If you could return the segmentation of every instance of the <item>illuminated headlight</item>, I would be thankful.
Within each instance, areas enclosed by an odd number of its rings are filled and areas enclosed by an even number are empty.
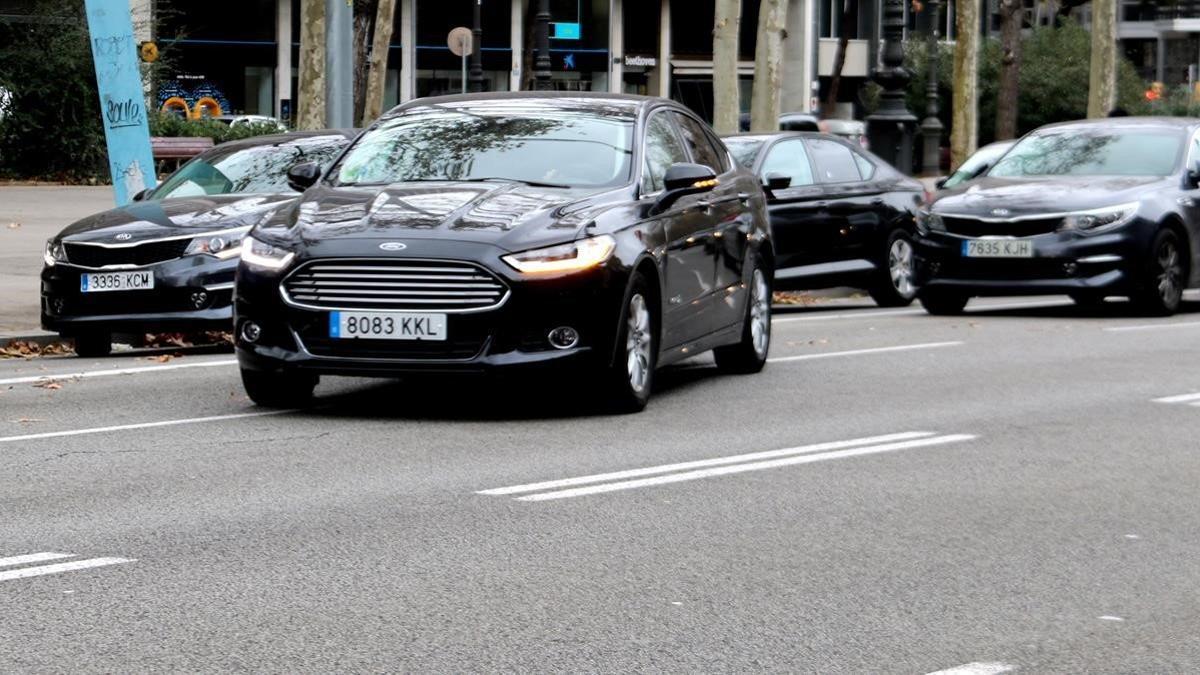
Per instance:
[[[916,222],[917,228],[920,233],[925,234],[932,232],[944,232],[946,231],[942,216],[928,211],[922,211],[917,214]]]
[[[251,266],[271,270],[278,270],[287,266],[295,258],[295,253],[279,247],[256,240],[247,234],[242,240],[240,252],[242,262]]]
[[[1064,218],[1060,229],[1090,232],[1112,229],[1128,223],[1136,214],[1139,204],[1135,203],[1127,204],[1075,213],[1068,215]]]
[[[531,250],[504,256],[503,260],[522,273],[533,274],[559,273],[585,270],[603,263],[611,256],[616,246],[615,240],[606,234],[565,244]]]
[[[240,229],[217,232],[193,239],[185,251],[185,255],[209,254],[221,259],[229,259],[239,256],[242,243],[250,227]]]
[[[65,251],[62,243],[53,239],[47,241],[44,251],[44,261],[47,267],[51,267],[60,262],[67,262]]]

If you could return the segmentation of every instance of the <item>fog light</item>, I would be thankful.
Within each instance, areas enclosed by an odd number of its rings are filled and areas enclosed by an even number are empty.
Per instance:
[[[192,293],[190,297],[192,305],[196,309],[202,309],[208,303],[209,297],[208,293],[204,291],[198,291]]]
[[[63,313],[65,306],[64,298],[55,296],[50,298],[49,305],[51,313],[55,315],[60,315]]]
[[[548,341],[554,348],[562,350],[569,349],[577,345],[579,341],[579,334],[574,328],[567,326],[561,326],[550,331],[547,337]]]
[[[1078,267],[1076,263],[1072,262],[1068,262],[1063,264],[1063,270],[1066,276],[1073,276],[1078,272]]]
[[[257,324],[251,321],[247,321],[243,323],[241,330],[241,336],[244,341],[250,343],[254,343],[258,341],[261,336],[261,327]]]

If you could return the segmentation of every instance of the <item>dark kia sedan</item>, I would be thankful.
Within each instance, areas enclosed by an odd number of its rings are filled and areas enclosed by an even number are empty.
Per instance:
[[[512,93],[427,98],[400,106],[379,119],[321,176],[314,167],[297,167],[292,174],[313,183],[300,200],[255,228],[244,242],[236,292],[237,349],[246,393],[261,405],[294,405],[310,397],[320,374],[394,376],[423,372],[464,373],[532,369],[577,378],[570,394],[584,398],[600,392],[607,407],[629,411],[645,407],[657,367],[714,349],[718,366],[733,373],[761,370],[769,348],[773,254],[762,191],[753,175],[733,162],[721,141],[689,110],[664,99],[610,95]]]
[[[908,306],[917,294],[912,277],[912,238],[915,232],[915,218],[926,195],[922,184],[904,175],[856,144],[828,134],[785,132],[768,134],[742,134],[723,139],[736,159],[759,177],[766,189],[776,257],[776,289],[800,290],[842,286],[865,288],[880,306]]]
[[[156,188],[137,195],[131,204],[78,220],[46,243],[41,289],[42,327],[73,338],[79,356],[105,355],[110,351],[113,334],[153,331],[229,330],[232,325],[232,292],[242,237],[266,214],[297,197],[297,191],[288,185],[287,170],[294,164],[308,162],[326,166],[353,139],[353,132],[321,131],[266,136],[222,144],[192,159]]]
[[[1178,309],[1184,288],[1200,285],[1200,267],[1196,263],[1200,241],[1200,119],[1133,117],[1063,123],[1040,128],[1020,140],[982,177],[941,193],[919,220],[916,267],[923,307],[935,314],[959,313],[972,296],[1066,294],[1082,305],[1098,303],[1108,296],[1129,296],[1143,312],[1169,315]]]

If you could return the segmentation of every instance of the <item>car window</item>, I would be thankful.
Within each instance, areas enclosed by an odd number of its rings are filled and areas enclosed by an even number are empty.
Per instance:
[[[862,180],[870,180],[874,175],[876,171],[876,166],[868,159],[864,156],[856,152],[852,152],[854,159],[857,164]]]
[[[989,171],[988,176],[1007,177],[1057,175],[1088,176],[1167,176],[1175,171],[1185,141],[1182,131],[1177,129],[1140,127],[1118,128],[1096,126],[1092,127],[1055,127],[1043,132],[1027,136],[1019,142]]]
[[[720,154],[709,140],[707,135],[700,124],[690,117],[679,113],[673,113],[676,117],[685,143],[691,155],[693,162],[707,166],[717,173],[724,173],[726,163],[722,161]]]
[[[273,145],[253,145],[248,147],[220,146],[201,155],[170,176],[152,195],[156,199],[236,193],[254,193],[265,194],[294,192],[287,184],[287,172],[290,167],[300,162],[314,162],[323,167],[327,166],[350,141],[339,135],[310,137]]]
[[[858,165],[850,149],[838,142],[824,139],[813,138],[807,140],[817,171],[818,182],[825,183],[834,183],[853,182],[862,180]]]
[[[790,187],[797,187],[810,185],[814,184],[814,175],[804,143],[801,139],[793,139],[779,142],[770,148],[762,166],[761,175],[764,179],[771,173],[777,173],[790,177],[791,181]]]
[[[670,120],[666,113],[659,113],[651,116],[647,127],[645,145],[645,156],[642,180],[642,194],[654,193],[664,189],[664,178],[667,171],[672,164],[688,161],[686,151]]]
[[[747,168],[752,168],[759,151],[764,143],[764,139],[760,138],[746,137],[733,137],[725,139],[725,144],[728,149],[737,163]]]

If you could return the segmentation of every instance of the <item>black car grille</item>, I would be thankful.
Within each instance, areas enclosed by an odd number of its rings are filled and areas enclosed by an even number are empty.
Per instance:
[[[111,265],[133,265],[144,266],[180,258],[192,240],[188,238],[157,241],[131,246],[112,248],[89,244],[64,242],[67,260],[70,264],[92,268],[98,268]]]
[[[971,218],[945,216],[943,220],[947,232],[955,235],[967,237],[1000,236],[1025,237],[1051,233],[1057,230],[1062,222],[1062,218],[1028,219],[1005,221],[987,221]]]
[[[295,304],[312,307],[334,309],[456,311],[489,309],[499,305],[507,294],[507,287],[493,274],[471,263],[452,261],[377,259],[314,261],[296,270],[283,282],[286,295]]]

